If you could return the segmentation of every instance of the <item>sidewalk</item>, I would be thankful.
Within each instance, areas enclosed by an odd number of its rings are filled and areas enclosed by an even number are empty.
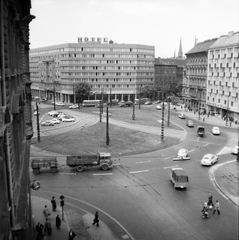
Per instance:
[[[31,198],[32,204],[32,208],[34,225],[35,227],[39,221],[44,227],[45,219],[43,213],[43,209],[46,204],[51,214],[48,219],[51,224],[52,228],[52,235],[48,236],[46,232],[44,239],[61,240],[67,240],[69,231],[71,229],[76,233],[77,239],[82,240],[118,240],[115,236],[107,226],[100,220],[100,227],[92,226],[94,215],[87,213],[83,215],[74,210],[67,208],[64,211],[64,220],[65,221],[61,221],[61,228],[57,229],[55,226],[55,219],[58,214],[61,220],[62,220],[62,214],[61,207],[57,206],[56,212],[51,211],[51,204],[49,200],[40,197],[32,196]]]

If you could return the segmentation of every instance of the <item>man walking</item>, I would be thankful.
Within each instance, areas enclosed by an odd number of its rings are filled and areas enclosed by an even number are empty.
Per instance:
[[[97,227],[99,227],[99,218],[98,213],[96,210],[94,221],[93,219],[93,224],[92,224],[93,226],[96,222]]]
[[[220,205],[217,199],[215,205],[213,212],[213,216],[217,210],[218,215],[220,215]]]
[[[51,200],[52,207],[52,211],[56,211],[57,206],[56,203],[54,196],[53,196]]]
[[[50,214],[48,209],[46,205],[45,204],[45,208],[44,208],[43,212],[45,219],[48,219],[48,216],[52,215]]]

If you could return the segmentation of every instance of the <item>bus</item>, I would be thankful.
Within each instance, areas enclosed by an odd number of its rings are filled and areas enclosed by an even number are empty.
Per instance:
[[[82,106],[85,107],[94,107],[102,102],[100,101],[102,100],[83,100]]]
[[[135,105],[144,104],[151,99],[147,98],[141,98],[139,99],[135,99]]]
[[[171,182],[174,184],[174,188],[186,188],[188,187],[188,183],[189,179],[187,175],[182,168],[171,168],[170,175]]]

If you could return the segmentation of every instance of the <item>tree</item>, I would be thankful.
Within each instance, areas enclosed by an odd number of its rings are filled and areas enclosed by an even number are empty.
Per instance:
[[[147,85],[142,88],[141,89],[141,93],[143,97],[149,97],[149,98],[153,96],[155,95],[153,94],[155,94],[157,90],[154,86],[150,85]]]
[[[79,83],[75,86],[75,90],[76,102],[79,103],[77,104],[82,103],[83,98],[89,95],[91,91],[91,87],[88,83],[84,82],[80,83]]]

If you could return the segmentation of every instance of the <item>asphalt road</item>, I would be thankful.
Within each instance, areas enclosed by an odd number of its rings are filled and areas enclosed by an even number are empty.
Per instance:
[[[162,150],[149,153],[116,159],[114,169],[107,172],[103,172],[96,168],[92,169],[87,169],[81,173],[77,173],[73,170],[62,166],[58,174],[53,175],[49,172],[33,177],[37,180],[41,181],[42,190],[62,194],[70,199],[76,199],[74,203],[77,206],[82,207],[82,202],[98,209],[108,214],[119,223],[137,240],[180,239],[186,240],[197,239],[203,240],[216,239],[230,240],[238,239],[238,208],[218,193],[210,179],[209,174],[209,168],[200,166],[200,161],[203,155],[210,152],[217,154],[236,136],[232,131],[221,128],[222,134],[219,136],[213,136],[210,132],[211,126],[206,124],[206,133],[204,138],[198,138],[195,133],[195,129],[185,127],[185,120],[178,119],[176,113],[172,113],[171,121],[173,121],[187,131],[185,140],[178,145]],[[169,171],[171,166],[178,166],[183,168],[189,176],[189,188],[186,190],[175,190],[172,185],[169,179]],[[205,220],[201,219],[201,211],[203,203],[207,200],[209,191],[211,192],[215,200],[218,199],[221,206],[221,215],[210,216],[210,218]],[[191,159],[184,161],[173,161],[173,158],[181,147],[187,148]],[[231,160],[231,156],[227,154],[219,155],[219,163]],[[66,130],[61,128],[56,131],[63,133]],[[79,124],[87,123],[87,120],[82,120]],[[112,225],[112,230],[116,227]]]

